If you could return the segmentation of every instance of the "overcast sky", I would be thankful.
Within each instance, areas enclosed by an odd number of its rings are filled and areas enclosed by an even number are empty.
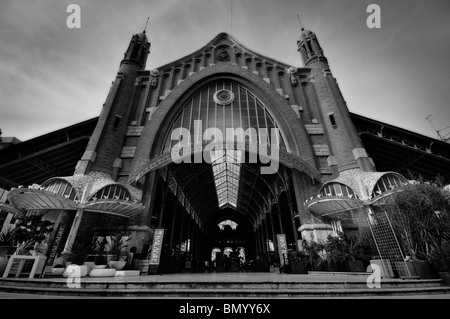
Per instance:
[[[300,30],[296,14],[300,12],[304,26],[316,33],[351,112],[375,119],[433,137],[437,136],[432,126],[424,119],[430,114],[437,129],[442,129],[450,125],[450,0],[233,0],[233,14],[231,20],[231,0],[97,0],[93,1],[81,0],[0,0],[0,128],[5,136],[14,136],[23,141],[98,116],[132,35],[143,30],[146,19],[150,17],[147,33],[151,43],[151,50],[146,69],[156,68],[193,52],[214,38],[220,32],[229,32],[250,49],[269,57],[297,67],[303,67],[296,43]],[[381,8],[381,29],[369,29],[366,24],[367,6],[376,2]],[[81,6],[81,29],[67,29],[67,5],[75,3]],[[441,132],[450,136],[450,128]]]

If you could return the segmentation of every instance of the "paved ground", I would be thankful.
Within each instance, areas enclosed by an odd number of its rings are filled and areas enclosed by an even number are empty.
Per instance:
[[[379,296],[351,297],[339,297],[327,298],[330,299],[393,299],[410,299],[429,300],[434,299],[439,300],[450,299],[450,294],[431,294],[429,295],[416,295],[394,296]],[[105,299],[105,297],[94,297],[86,298],[88,297],[66,296],[58,296],[21,294],[13,293],[6,293],[0,292],[0,299]],[[145,297],[139,298],[121,297],[123,298],[113,298],[116,299],[162,299],[160,298],[149,298]],[[328,299],[321,297],[316,298],[312,297],[297,297],[294,299]],[[262,297],[257,299],[263,299]],[[196,299],[201,299],[199,298],[193,298]]]

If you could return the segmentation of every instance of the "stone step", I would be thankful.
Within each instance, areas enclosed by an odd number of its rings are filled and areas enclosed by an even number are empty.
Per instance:
[[[335,276],[339,276],[339,277],[343,276],[358,277],[362,277],[367,278],[367,276],[371,275],[371,273],[365,272],[335,272],[315,271],[308,271],[309,275],[326,277]],[[401,279],[407,279],[411,280],[416,279],[420,279],[420,277],[418,276],[402,276]],[[388,278],[390,277],[386,277],[384,278]]]
[[[12,293],[28,294],[32,295],[65,296],[100,297],[137,297],[160,298],[164,297],[193,298],[205,297],[210,298],[218,297],[249,298],[260,298],[315,297],[381,296],[427,295],[434,294],[450,294],[450,287],[399,288],[389,289],[388,288],[372,289],[271,289],[184,289],[182,290],[176,289],[104,289],[48,288],[44,289],[35,287],[19,286],[2,286],[0,291]]]
[[[98,280],[91,278],[81,278],[80,283],[82,288],[87,289],[301,289],[367,289],[367,284],[365,278],[362,280],[354,280],[356,278],[336,280],[316,280],[312,277],[305,278],[305,281],[293,280],[285,280],[277,282],[271,281],[256,281],[247,282],[243,280],[227,281],[222,282],[210,280],[196,281],[177,281],[156,277],[150,278],[144,281],[139,281],[140,277],[134,280],[127,279],[130,277],[124,277],[119,280],[110,279]],[[67,282],[65,278],[43,279],[9,278],[7,279],[0,279],[0,287],[23,286],[41,288],[67,288]],[[384,288],[415,288],[436,287],[443,286],[442,279],[416,280],[387,280],[381,279],[381,286]]]
[[[80,282],[81,289],[87,293],[95,292],[99,290],[136,291],[142,290],[149,291],[155,290],[170,294],[170,290],[179,291],[216,291],[219,293],[226,293],[226,291],[270,291],[273,293],[284,291],[309,291],[313,293],[323,291],[356,290],[370,290],[367,285],[366,280],[357,280],[353,278],[340,277],[333,280],[321,277],[319,281],[312,276],[301,277],[296,280],[289,280],[285,278],[277,282],[273,281],[254,281],[246,282],[244,277],[239,281],[230,279],[221,281],[204,278],[188,281],[189,278],[179,281],[174,281],[174,279],[158,277],[145,277],[129,279],[129,277],[107,279],[99,280],[95,278],[82,278]],[[0,291],[5,291],[9,289],[24,289],[24,287],[38,291],[43,290],[55,289],[64,291],[71,290],[68,286],[65,278],[42,279],[8,278],[6,279],[0,279]],[[439,288],[443,287],[443,281],[440,279],[418,280],[389,280],[381,279],[381,285],[382,289],[414,289]]]
[[[327,276],[325,277],[334,276],[345,276],[356,277],[354,276],[360,277],[364,277],[368,278],[366,277],[372,274],[371,273],[365,272],[340,272],[312,271],[308,271],[309,276],[310,275],[319,276]]]
[[[80,288],[69,288],[66,278],[58,277],[47,277],[42,279],[14,278],[6,278],[0,279],[0,292],[54,296],[105,297],[189,298],[204,297],[226,298],[253,297],[270,298],[303,297],[390,296],[440,294],[450,293],[450,287],[444,285],[442,279],[401,279],[381,278],[381,288],[369,289],[366,281],[368,277],[366,273],[351,274],[345,273],[318,273],[308,275],[295,275],[263,273],[239,274],[180,274],[145,276],[136,276],[126,277],[96,278],[85,277],[80,279]]]

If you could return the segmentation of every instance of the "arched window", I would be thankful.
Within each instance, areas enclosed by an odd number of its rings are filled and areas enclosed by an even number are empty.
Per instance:
[[[400,188],[407,184],[407,180],[401,176],[396,174],[388,173],[384,175],[383,175],[377,182],[373,190],[372,195],[373,197],[378,196],[385,192],[392,190],[396,188]]]
[[[42,188],[43,186],[45,190],[59,195],[72,200],[78,200],[75,188],[67,181],[63,179],[59,178],[55,178],[43,183]]]
[[[202,89],[179,110],[166,137],[163,152],[170,152],[173,146],[177,144],[179,140],[171,140],[173,129],[182,128],[186,128],[190,133],[191,143],[207,143],[211,141],[203,140],[203,134],[207,128],[216,128],[222,132],[224,140],[226,137],[226,129],[231,128],[235,130],[239,128],[249,133],[238,137],[234,137],[234,140],[240,139],[249,141],[251,143],[267,143],[267,140],[263,141],[264,135],[258,134],[260,129],[266,129],[271,138],[272,129],[279,129],[277,123],[260,100],[246,88],[230,81],[223,81],[210,84]],[[275,141],[270,140],[270,143],[286,149],[286,146],[281,132],[275,137]],[[199,124],[202,126],[195,127],[195,123]],[[195,135],[196,131],[200,134]]]
[[[95,193],[91,198],[94,199],[122,199],[127,200],[131,199],[131,195],[127,188],[121,185],[115,184],[111,185],[109,185],[104,187]]]
[[[349,187],[343,184],[339,183],[331,183],[324,185],[320,191],[321,196],[338,196],[342,197],[342,196],[346,197],[355,198],[355,194],[353,190]]]

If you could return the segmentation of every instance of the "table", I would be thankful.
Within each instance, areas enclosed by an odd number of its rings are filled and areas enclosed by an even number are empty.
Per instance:
[[[3,278],[7,278],[14,262],[16,260],[20,260],[19,266],[15,275],[16,279],[17,278],[19,277],[21,273],[26,260],[34,260],[32,268],[30,273],[29,278],[34,278],[37,269],[39,264],[40,258],[40,256],[22,255],[11,255],[7,266],[4,272],[3,277]]]

